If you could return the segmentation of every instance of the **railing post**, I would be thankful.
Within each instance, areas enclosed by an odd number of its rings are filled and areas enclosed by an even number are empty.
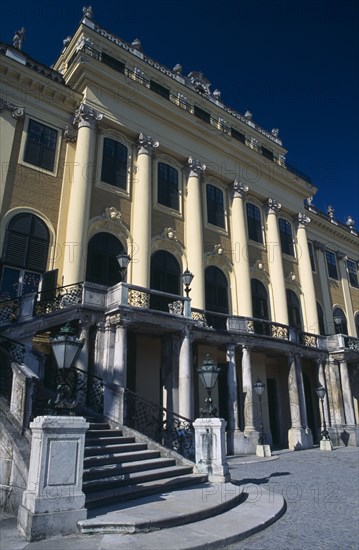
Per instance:
[[[191,299],[189,298],[184,298],[184,314],[183,312],[184,317],[189,318],[191,318]]]

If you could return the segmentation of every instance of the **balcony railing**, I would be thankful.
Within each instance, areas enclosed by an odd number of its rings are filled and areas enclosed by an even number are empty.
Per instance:
[[[36,296],[36,300],[34,306],[34,315],[40,315],[52,313],[58,310],[64,309],[74,305],[82,303],[83,283],[76,283],[76,284],[60,287],[55,289],[37,293]]]
[[[11,300],[0,301],[0,326],[11,323],[18,320],[19,314],[20,298],[16,298]]]

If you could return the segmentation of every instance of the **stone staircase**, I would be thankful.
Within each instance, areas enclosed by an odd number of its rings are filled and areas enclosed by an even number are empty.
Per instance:
[[[150,450],[145,442],[136,442],[135,437],[123,435],[120,429],[111,429],[107,423],[92,422],[86,435],[84,459],[83,484],[83,491],[86,496],[86,509],[93,509],[165,491],[166,492],[193,484],[204,483],[207,479],[206,475],[193,474],[193,469],[191,465],[179,465],[173,457],[162,457],[159,450]]]

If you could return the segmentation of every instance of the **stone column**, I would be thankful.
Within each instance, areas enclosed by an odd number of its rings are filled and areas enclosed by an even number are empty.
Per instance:
[[[63,249],[64,258],[63,273],[65,286],[84,280],[85,274],[85,261],[87,249],[88,229],[89,214],[93,182],[94,162],[95,132],[96,124],[104,116],[84,103],[82,103],[76,112],[73,123],[78,129],[76,152],[67,219],[66,238]]]
[[[234,250],[234,269],[236,284],[233,294],[234,296],[233,303],[236,307],[237,311],[232,314],[247,317],[253,317],[252,303],[250,270],[248,254],[247,253],[248,239],[245,213],[244,200],[249,188],[242,183],[235,180],[233,183],[233,194],[231,218],[231,230],[232,234],[231,243],[232,250]],[[236,299],[238,299],[238,304],[236,304]]]
[[[325,323],[326,334],[332,333],[334,328],[333,321],[332,306],[332,302],[330,293],[328,280],[326,267],[325,250],[325,245],[315,240],[313,243],[316,254],[317,266],[319,277],[320,284],[322,292],[324,321]]]
[[[329,356],[328,370],[330,387],[331,401],[329,404],[330,406],[330,414],[332,421],[332,426],[340,431],[345,423],[343,403],[340,386],[340,379],[338,363],[333,356]]]
[[[255,432],[254,421],[253,391],[251,356],[250,347],[243,345],[242,348],[242,379],[244,398],[244,431],[246,435],[251,432]]]
[[[189,328],[186,328],[183,333],[179,356],[179,379],[178,383],[179,389],[179,415],[189,419],[193,419],[193,386],[192,363],[192,354]]]
[[[204,266],[203,229],[202,198],[201,181],[201,177],[207,167],[198,160],[191,157],[188,160],[188,173],[185,220],[185,240],[187,255],[188,269],[194,274],[194,278],[191,284],[192,290],[191,296],[192,300],[192,307],[204,310],[205,308]]]
[[[339,270],[339,273],[342,289],[344,299],[346,319],[347,319],[348,335],[355,337],[357,336],[354,314],[354,309],[351,296],[349,285],[348,275],[345,263],[347,259],[346,255],[339,252],[336,253]]]
[[[89,362],[89,334],[91,323],[87,321],[80,321],[81,332],[80,333],[80,340],[83,340],[84,343],[78,358],[75,365],[75,367],[85,372],[88,372]]]
[[[237,379],[236,366],[235,351],[236,345],[229,345],[227,348],[227,374],[228,396],[228,419],[227,442],[227,454],[235,454],[235,446],[236,437],[239,432],[239,411],[238,394]]]
[[[349,378],[347,362],[342,356],[339,361],[341,382],[343,398],[346,426],[355,426],[355,420],[353,402],[352,395]]]
[[[312,433],[307,426],[306,412],[300,359],[292,353],[288,356],[289,362],[289,370],[288,385],[291,420],[291,427],[289,430],[288,437],[289,449],[298,450],[313,447]]]
[[[326,363],[324,358],[319,358],[317,361],[318,385],[322,385],[326,389],[326,393],[323,400],[324,412],[325,419],[327,427],[327,430],[330,425],[330,419],[328,401],[329,401],[328,396],[328,391],[326,382],[325,369]],[[323,427],[323,417],[321,403],[319,406],[321,421]]]
[[[126,325],[121,319],[120,315],[114,315],[109,317],[106,324],[107,335],[107,345],[109,350],[108,359],[110,361],[107,366],[107,372],[104,396],[104,416],[120,424],[124,423],[125,411],[124,394],[127,382],[127,329]]]
[[[316,302],[316,297],[310,259],[307,236],[306,229],[306,225],[310,222],[310,218],[303,213],[299,213],[298,216],[297,241],[298,265],[300,282],[302,290],[304,303],[303,313],[304,327],[304,331],[309,333],[320,334]]]
[[[14,104],[4,99],[0,98],[0,111],[1,115],[0,120],[1,140],[0,155],[0,212],[2,211],[6,182],[9,171],[10,163],[10,158],[13,147],[17,120],[23,117],[25,112],[25,109]]]
[[[18,514],[18,528],[28,541],[39,540],[57,535],[66,535],[77,532],[77,522],[86,519],[85,496],[82,491],[82,483],[85,435],[89,425],[83,417],[73,417],[43,416],[35,419],[30,425],[32,433],[32,443],[27,488],[23,494],[22,502]]]
[[[268,264],[271,284],[273,289],[273,293],[275,299],[272,305],[273,313],[273,317],[276,322],[287,325],[289,325],[284,274],[282,258],[280,237],[277,218],[277,215],[282,205],[272,198],[268,199],[267,216],[267,237],[268,259]]]
[[[146,288],[150,287],[150,268],[151,246],[151,226],[152,204],[152,156],[153,150],[159,146],[159,142],[150,136],[145,135],[141,133],[138,138],[137,167],[133,183],[133,192],[131,230],[134,246],[132,266],[132,283]]]

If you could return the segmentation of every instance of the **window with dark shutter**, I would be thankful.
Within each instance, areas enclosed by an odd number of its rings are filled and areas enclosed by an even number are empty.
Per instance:
[[[101,181],[122,189],[127,189],[127,171],[128,151],[126,146],[119,142],[109,138],[105,138],[103,144],[103,153],[102,164]]]

